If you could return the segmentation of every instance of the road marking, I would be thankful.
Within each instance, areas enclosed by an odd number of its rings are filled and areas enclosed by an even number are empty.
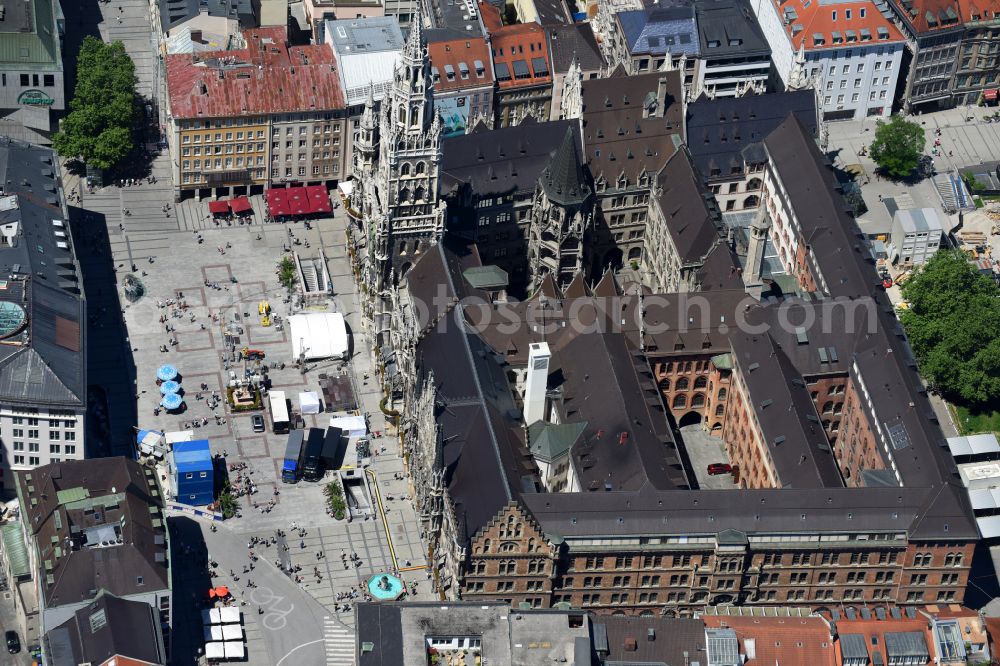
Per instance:
[[[365,471],[369,474],[371,481],[371,485],[375,490],[376,498],[381,516],[385,533],[387,538],[389,548],[392,559],[393,568],[397,568],[397,560],[385,510],[384,507],[380,489],[378,485],[377,478],[374,470],[370,468]]]
[[[280,666],[291,654],[300,649],[321,642],[325,639],[318,639],[316,640],[310,641],[299,645],[293,648],[280,659],[278,661],[274,666]]]
[[[342,626],[330,616],[324,616],[324,637],[326,656],[326,663],[330,666],[350,666],[354,665],[355,645],[354,634]]]

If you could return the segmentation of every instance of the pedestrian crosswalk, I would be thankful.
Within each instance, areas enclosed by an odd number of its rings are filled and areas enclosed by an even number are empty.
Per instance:
[[[326,656],[326,665],[331,666],[354,666],[355,640],[352,632],[330,616],[324,616],[324,641]]]

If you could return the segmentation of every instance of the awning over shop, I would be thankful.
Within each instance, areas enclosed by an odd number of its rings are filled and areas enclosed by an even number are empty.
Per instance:
[[[252,206],[249,200],[246,196],[241,196],[233,199],[231,203],[231,208],[234,214],[240,214],[252,212]]]
[[[219,201],[212,201],[208,202],[209,211],[214,215],[228,214],[230,210],[230,204],[228,200],[221,200]]]
[[[332,211],[329,196],[325,186],[320,185],[305,187],[308,196],[310,207],[310,212],[315,213],[328,213]]]
[[[310,212],[309,200],[304,187],[294,187],[288,189],[288,197],[290,212],[294,215],[304,215]]]
[[[272,217],[287,216],[292,214],[289,205],[287,192],[288,194],[289,190],[285,188],[273,188],[266,191],[266,199],[269,213]]]
[[[330,213],[332,209],[328,193],[324,185],[304,186],[271,189],[266,192],[269,212],[273,217],[295,215],[302,215]],[[235,205],[233,210],[237,212]]]
[[[989,101],[996,101],[998,98],[998,93],[1000,93],[1000,90],[996,89],[985,89],[984,92],[984,98]]]

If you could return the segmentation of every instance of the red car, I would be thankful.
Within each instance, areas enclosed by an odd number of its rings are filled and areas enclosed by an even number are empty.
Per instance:
[[[726,463],[713,463],[708,465],[707,469],[708,475],[718,475],[727,474],[731,473],[732,469],[731,465]]]

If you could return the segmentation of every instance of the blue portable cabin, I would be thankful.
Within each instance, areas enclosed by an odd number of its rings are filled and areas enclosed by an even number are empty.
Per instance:
[[[208,440],[192,440],[194,441],[174,442],[172,451],[173,469],[177,491],[177,501],[188,505],[201,506],[211,504],[214,500],[214,479],[212,457]]]

